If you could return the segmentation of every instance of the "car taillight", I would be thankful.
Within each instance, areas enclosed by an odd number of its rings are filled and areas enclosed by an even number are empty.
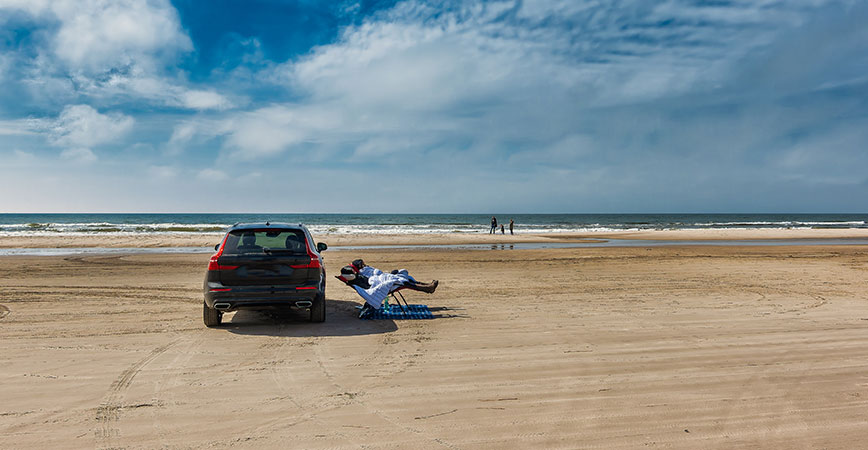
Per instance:
[[[322,267],[321,262],[319,257],[315,255],[310,255],[311,260],[310,263],[306,264],[296,265],[291,265],[292,268],[300,269],[301,268],[320,268]]]
[[[227,239],[229,234],[227,233],[217,252],[210,258],[208,267],[208,271],[225,270],[234,270],[240,266],[220,265],[218,261],[223,252],[225,245]]]
[[[209,261],[208,271],[225,270],[233,270],[238,268],[238,265],[221,265],[218,263],[219,255],[213,255]]]
[[[320,256],[314,253],[311,248],[309,242],[305,238],[305,242],[307,253],[310,258],[310,262],[307,264],[295,265],[291,265],[292,268],[321,268],[322,266]]]

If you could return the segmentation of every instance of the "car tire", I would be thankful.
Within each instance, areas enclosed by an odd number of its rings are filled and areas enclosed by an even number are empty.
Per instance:
[[[310,313],[310,321],[316,323],[321,323],[325,321],[326,314],[325,307],[325,296],[322,292],[316,296],[309,309]]]
[[[209,308],[206,303],[203,302],[203,318],[204,324],[208,327],[215,327],[220,325],[222,317],[222,312],[217,310],[213,308]]]

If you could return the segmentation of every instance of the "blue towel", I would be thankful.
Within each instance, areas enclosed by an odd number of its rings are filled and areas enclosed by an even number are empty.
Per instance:
[[[373,312],[362,319],[367,320],[376,320],[380,319],[393,320],[424,319],[433,319],[434,317],[427,305],[411,304],[403,307],[396,305],[391,305],[387,308],[371,311]]]

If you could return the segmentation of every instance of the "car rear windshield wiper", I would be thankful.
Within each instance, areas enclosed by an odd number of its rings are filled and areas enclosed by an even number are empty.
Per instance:
[[[272,254],[279,254],[283,255],[290,254],[297,254],[301,255],[306,253],[290,249],[275,248],[271,249],[267,248],[262,250],[267,254],[271,255]]]

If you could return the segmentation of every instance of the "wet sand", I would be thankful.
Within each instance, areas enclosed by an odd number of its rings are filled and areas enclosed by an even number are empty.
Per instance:
[[[205,329],[201,317],[201,285],[208,254],[0,257],[0,434],[3,448],[451,448],[456,449],[523,448],[860,448],[868,436],[868,246],[840,246],[594,248],[535,250],[400,250],[331,251],[324,254],[330,275],[357,256],[382,269],[405,268],[422,280],[439,279],[442,285],[434,295],[409,292],[408,301],[435,307],[435,320],[399,321],[360,321],[353,316],[361,298],[332,278],[327,288],[327,323],[311,324],[300,314],[277,318],[249,311],[226,315],[223,328]]]
[[[514,235],[481,233],[415,234],[325,234],[315,235],[316,239],[333,246],[434,245],[446,244],[457,245],[525,243],[569,243],[581,240],[620,239],[672,241],[699,240],[756,240],[797,239],[868,239],[868,229],[698,229],[694,230],[662,230],[568,233],[518,233]],[[192,247],[213,248],[221,239],[224,233],[164,233],[160,234],[82,233],[0,236],[0,248],[84,248],[93,247],[116,248],[143,248]]]

